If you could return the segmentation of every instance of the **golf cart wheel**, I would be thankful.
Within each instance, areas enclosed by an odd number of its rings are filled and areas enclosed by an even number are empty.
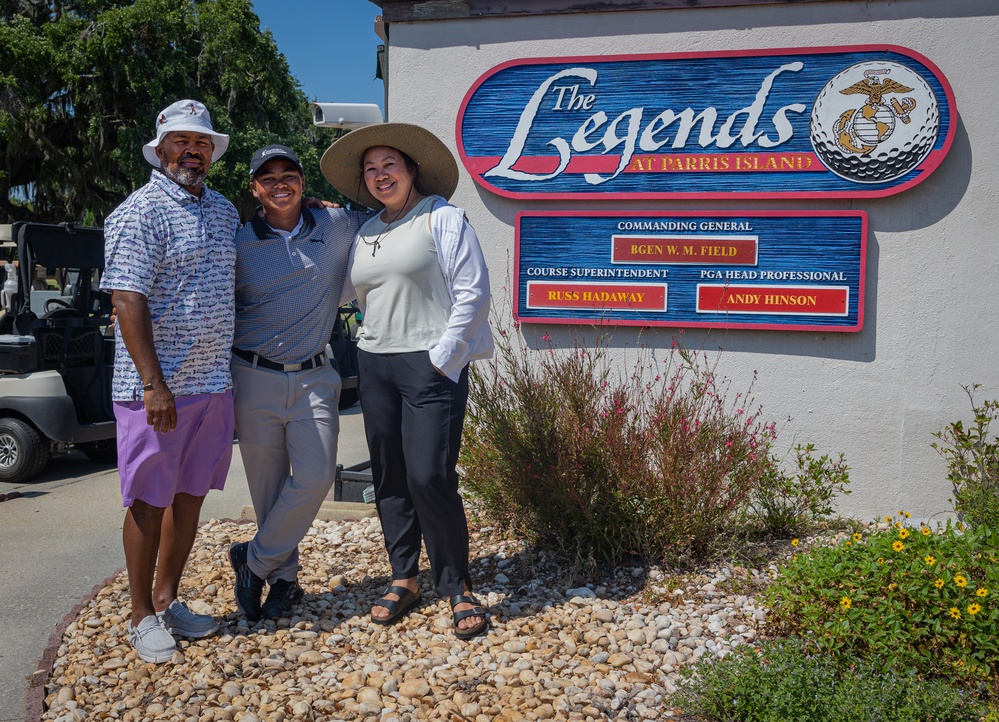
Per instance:
[[[41,472],[49,460],[49,446],[47,441],[38,431],[28,424],[16,418],[1,418],[0,423],[0,481],[11,483],[26,481]]]
[[[80,450],[91,460],[98,463],[107,464],[115,464],[117,461],[117,444],[115,438],[86,443],[80,445]]]

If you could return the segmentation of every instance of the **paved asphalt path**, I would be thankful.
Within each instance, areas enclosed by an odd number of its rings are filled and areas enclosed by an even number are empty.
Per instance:
[[[96,587],[125,566],[120,536],[124,512],[121,506],[117,468],[92,462],[79,453],[53,458],[42,475],[25,484],[0,483],[0,495],[17,491],[23,496],[0,503],[0,722],[25,721],[28,688],[52,633],[72,609]],[[210,492],[203,506],[201,519],[238,519],[244,506],[250,504],[239,449],[234,447],[233,460],[224,492]],[[368,459],[359,406],[342,412],[338,461],[346,467]]]

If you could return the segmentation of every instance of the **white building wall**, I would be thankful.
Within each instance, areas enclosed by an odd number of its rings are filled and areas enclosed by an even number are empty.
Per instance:
[[[686,347],[722,350],[719,370],[741,389],[758,370],[755,394],[767,418],[785,424],[776,451],[811,440],[821,453],[844,453],[851,468],[851,495],[840,500],[841,511],[864,519],[908,509],[916,518],[942,518],[952,510],[945,463],[931,447],[933,433],[955,419],[970,419],[970,406],[960,384],[981,383],[980,398],[999,398],[999,338],[997,278],[999,268],[999,7],[994,0],[899,0],[895,2],[838,2],[792,5],[573,14],[537,17],[392,23],[390,30],[389,120],[419,123],[437,133],[457,155],[455,123],[461,99],[479,76],[499,64],[516,58],[818,47],[885,43],[911,48],[935,63],[953,87],[958,118],[956,137],[948,156],[929,178],[910,190],[882,199],[682,201],[527,201],[501,198],[477,186],[464,170],[453,203],[466,208],[484,246],[497,302],[506,318],[511,316],[514,221],[516,211],[589,208],[611,212],[627,209],[683,210],[688,209],[862,209],[869,213],[865,323],[860,333],[826,333],[689,329],[684,334]],[[638,330],[617,326],[611,343],[619,363],[638,340]],[[564,343],[572,343],[571,327],[531,326]],[[675,328],[642,333],[641,342],[668,345]]]

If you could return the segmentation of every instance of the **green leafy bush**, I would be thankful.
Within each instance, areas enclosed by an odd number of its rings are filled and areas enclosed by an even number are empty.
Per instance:
[[[796,638],[763,642],[758,650],[743,646],[721,660],[702,659],[696,666],[683,670],[678,691],[670,701],[689,719],[718,722],[970,722],[981,718],[984,710],[965,693],[941,680],[926,680],[914,672],[896,668],[883,661],[861,662],[845,668],[838,666],[833,658],[810,651],[809,646]]]
[[[926,526],[911,528],[903,524],[908,516],[902,511],[895,521],[889,515],[879,531],[866,536],[858,533],[836,545],[815,548],[795,556],[765,593],[770,628],[778,634],[803,636],[814,651],[827,653],[843,667],[859,659],[879,658],[892,667],[917,669],[920,673],[980,687],[993,697],[999,689],[999,576],[999,533],[988,527],[969,529],[949,523],[937,532]]]
[[[949,464],[948,478],[953,488],[953,502],[956,510],[969,526],[989,525],[999,527],[999,437],[989,438],[989,428],[999,413],[999,400],[987,400],[980,405],[976,405],[974,393],[981,385],[976,384],[970,387],[962,386],[970,400],[974,416],[973,422],[966,428],[961,420],[949,424],[943,431],[932,434],[943,443],[931,445]]]
[[[749,505],[750,520],[761,526],[763,531],[772,536],[790,536],[802,532],[809,524],[833,514],[833,499],[839,494],[848,494],[849,472],[843,453],[835,460],[826,455],[816,458],[813,454],[815,447],[812,443],[805,445],[798,444],[794,449],[796,472],[789,473],[775,460],[762,476]]]
[[[559,349],[545,336],[548,349],[531,352],[518,333],[500,332],[495,359],[473,369],[461,462],[464,484],[470,499],[493,521],[540,544],[559,549],[578,565],[618,561],[636,556],[656,561],[705,554],[748,504],[768,466],[774,426],[762,424],[749,389],[731,396],[731,382],[718,377],[705,355],[689,352],[676,343],[659,360],[653,351],[641,348],[631,374],[613,374],[601,341]]]

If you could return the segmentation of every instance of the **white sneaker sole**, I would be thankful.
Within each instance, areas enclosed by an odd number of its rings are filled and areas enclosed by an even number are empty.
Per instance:
[[[135,648],[140,658],[144,661],[149,663],[160,664],[171,661],[173,658],[175,650],[168,653],[164,652],[154,654],[152,653],[145,653],[137,648]]]

